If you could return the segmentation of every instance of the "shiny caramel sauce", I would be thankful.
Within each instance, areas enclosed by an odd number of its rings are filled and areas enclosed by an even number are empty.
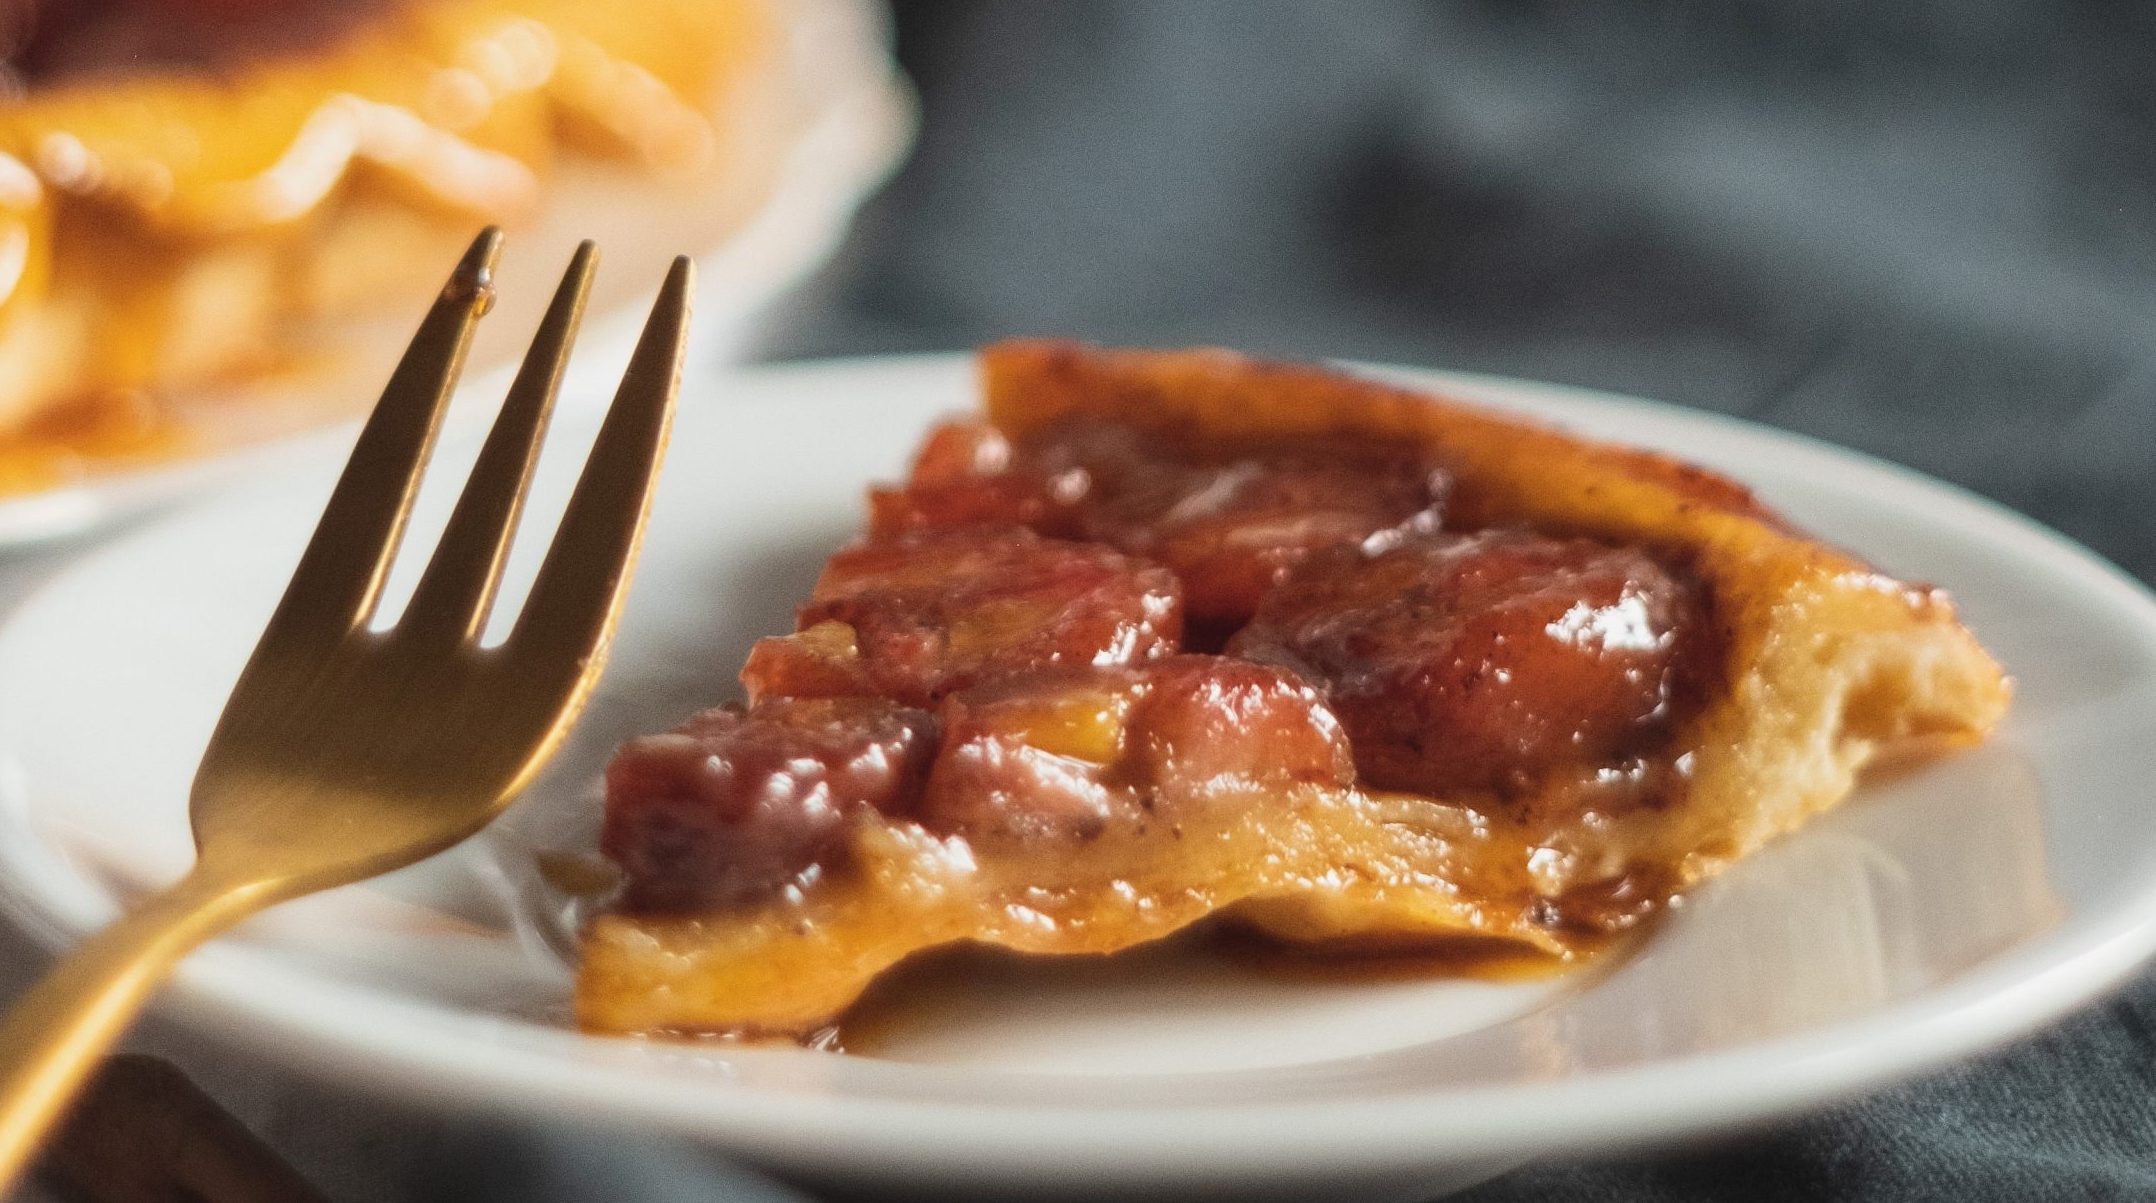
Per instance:
[[[548,850],[542,850],[534,854],[534,866],[542,880],[572,905],[588,905],[604,899],[618,890],[621,884],[621,871],[611,862],[594,855]]]

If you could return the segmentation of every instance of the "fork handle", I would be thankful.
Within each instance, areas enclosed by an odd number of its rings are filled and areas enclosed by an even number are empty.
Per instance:
[[[202,942],[246,917],[266,902],[250,883],[234,883],[197,872],[149,899],[63,956],[47,975],[16,1001],[0,1026],[0,1196],[16,1180],[104,1054],[129,1027],[136,1014],[181,958]]]

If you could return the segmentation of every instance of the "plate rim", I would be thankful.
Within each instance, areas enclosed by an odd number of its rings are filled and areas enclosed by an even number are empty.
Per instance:
[[[336,987],[252,949],[212,945],[187,965],[158,1008],[193,1027],[228,1037],[283,1037],[277,1060],[390,1088],[548,1111],[580,1108],[689,1134],[768,1163],[826,1167],[838,1161],[919,1177],[947,1173],[955,1155],[972,1171],[1016,1176],[1085,1157],[1117,1159],[1095,1173],[1151,1182],[1308,1168],[1315,1160],[1372,1169],[1609,1148],[1721,1131],[1882,1086],[1994,1046],[2092,1001],[2156,953],[2156,880],[2113,909],[2022,943],[1954,978],[1870,1012],[1743,1045],[1534,1082],[1442,1087],[1380,1100],[1323,1099],[1238,1105],[1100,1107],[944,1102],[759,1090],[712,1076],[688,1082],[673,1074],[602,1072],[592,1056],[635,1059],[638,1046],[496,1017],[450,1012],[351,985]],[[1932,500],[1930,516],[2006,540],[2021,564],[2063,571],[2137,618],[2156,639],[2156,593],[2080,543],[1977,493],[1860,451],[1720,413],[1574,386],[1394,365],[1351,364],[1357,371],[1506,408],[1513,401],[1647,414],[1858,470],[1838,487],[1861,495],[1877,488]],[[916,372],[958,380],[973,367],[969,353],[853,357],[761,366],[726,376],[752,393],[832,379]],[[78,934],[82,925],[23,892],[23,840],[0,840],[0,905],[47,948]],[[81,556],[26,597],[25,609],[94,563],[119,555],[188,515],[220,504],[214,496]],[[426,1018],[386,1038],[306,1004],[357,995],[360,1006]],[[485,1038],[517,1026],[533,1029],[512,1043]],[[1432,1130],[1431,1109],[1444,1110],[1448,1127]],[[277,1005],[256,1003],[249,994],[281,996]]]

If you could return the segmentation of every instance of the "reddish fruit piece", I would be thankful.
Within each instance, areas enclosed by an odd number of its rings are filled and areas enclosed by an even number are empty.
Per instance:
[[[1282,572],[1311,551],[1394,530],[1434,531],[1448,479],[1413,456],[1365,443],[1320,440],[1317,446],[1251,449],[1200,455],[1127,425],[1086,418],[1054,423],[1016,447],[995,428],[978,422],[950,422],[930,434],[903,488],[872,490],[872,535],[882,537],[913,529],[989,524],[1022,525],[1046,534],[1084,537],[1160,561],[1178,575],[1192,619],[1218,626],[1246,622],[1264,593]]]
[[[887,538],[911,530],[978,525],[1024,526],[1052,536],[1077,534],[1075,508],[1089,484],[1082,471],[1061,470],[1018,456],[1008,439],[992,426],[976,421],[953,421],[937,427],[922,446],[905,486],[871,488],[870,538]]]
[[[1201,798],[1234,787],[1284,787],[1299,784],[1352,785],[1357,777],[1347,734],[1317,690],[1298,676],[1274,666],[1223,657],[1177,656],[1146,669],[1150,687],[1132,724],[1128,769],[1164,799]]]
[[[1060,838],[1093,839],[1138,808],[1133,786],[1113,779],[1115,767],[1123,758],[1127,728],[1142,680],[1135,671],[1121,668],[1077,668],[1034,672],[1008,677],[947,698],[937,716],[951,725],[950,736],[939,753],[923,796],[919,817],[932,831],[1027,842]]]
[[[929,713],[871,697],[766,701],[746,710],[731,707],[702,711],[671,732],[637,738],[623,745],[607,768],[602,851],[625,871],[624,907],[643,911],[684,911],[741,901],[778,889],[825,859],[852,814],[865,810],[902,814],[913,806],[935,746],[935,721]]]
[[[1161,562],[1180,579],[1190,620],[1219,626],[1246,622],[1262,596],[1284,571],[1313,550],[1362,540],[1394,529],[1435,530],[1448,479],[1416,458],[1367,441],[1323,440],[1292,447],[1193,450],[1118,423],[1073,419],[1048,427],[1019,447],[1018,462],[1039,465],[1038,472],[1081,473],[1085,485],[1075,504],[1082,535]]]
[[[923,795],[918,815],[933,830],[989,840],[1093,840],[1113,828],[1136,828],[1153,821],[1179,822],[1215,799],[1314,783],[1336,786],[1352,785],[1355,767],[1340,725],[1309,685],[1278,668],[1218,657],[1185,655],[1142,666],[1051,670],[1013,676],[951,696],[938,713],[947,734]]]
[[[1102,547],[1041,538],[1021,528],[968,528],[922,532],[857,546],[834,555],[798,618],[800,634],[759,642],[742,673],[751,698],[871,692],[921,706],[976,682],[1041,666],[1131,664],[1171,654],[1181,637],[1181,603],[1175,580],[1165,570]]]
[[[1457,788],[1505,788],[1554,765],[1605,763],[1638,748],[1667,719],[1680,647],[1696,607],[1689,591],[1641,551],[1511,532],[1410,539],[1373,554],[1347,547],[1311,556],[1268,595],[1254,620],[1229,643],[1232,654],[1292,667],[1320,686],[1347,728],[1365,779],[1375,785],[1435,793]]]
[[[1097,496],[1085,512],[1087,536],[1165,563],[1183,584],[1190,620],[1232,625],[1247,621],[1271,587],[1294,565],[1316,550],[1363,541],[1382,532],[1434,532],[1444,485],[1442,475],[1409,459],[1344,451],[1329,455],[1316,453],[1258,454],[1214,464],[1168,466],[1129,490]]]
[[[971,478],[1008,472],[1014,467],[1015,451],[1007,436],[995,427],[977,419],[962,418],[945,422],[932,429],[912,461],[909,478],[909,484],[947,484]]]

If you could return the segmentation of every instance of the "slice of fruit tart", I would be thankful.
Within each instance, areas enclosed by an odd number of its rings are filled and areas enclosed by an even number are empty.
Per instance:
[[[1867,762],[1979,741],[2007,708],[2008,684],[1938,589],[1902,582],[1791,527],[1734,481],[1677,461],[1323,368],[1267,363],[1220,351],[1116,351],[1019,341],[983,353],[986,413],[933,431],[904,484],[871,490],[868,532],[832,557],[789,634],[759,642],[741,674],[747,698],[623,746],[607,770],[603,850],[622,870],[622,892],[586,930],[577,999],[581,1024],[598,1032],[806,1034],[834,1022],[880,974],[920,951],[966,942],[1037,954],[1101,954],[1159,939],[1207,918],[1319,950],[1405,951],[1471,936],[1576,958],[1656,913],[1681,891],[1845,798]]]

